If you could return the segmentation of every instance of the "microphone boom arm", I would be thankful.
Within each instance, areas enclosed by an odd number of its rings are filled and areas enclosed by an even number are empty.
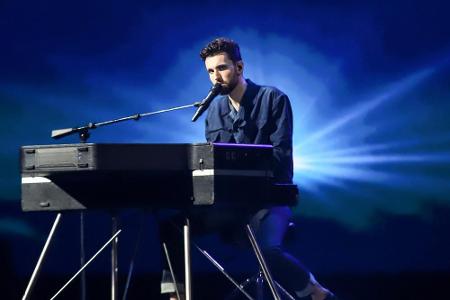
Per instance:
[[[168,112],[187,108],[192,107],[200,107],[203,101],[198,101],[191,104],[185,105],[157,111],[144,113],[140,113],[120,118],[102,122],[96,122],[98,123],[91,122],[83,126],[79,127],[59,129],[52,130],[51,135],[52,139],[58,139],[78,133],[80,137],[81,142],[86,142],[90,135],[89,130],[95,129],[99,127],[113,124],[126,121],[133,120],[137,121],[144,117],[155,115]]]

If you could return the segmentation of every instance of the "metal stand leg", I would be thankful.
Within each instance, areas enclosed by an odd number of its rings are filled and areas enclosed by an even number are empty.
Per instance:
[[[256,286],[257,300],[261,300],[264,299],[264,275],[262,271],[260,270],[253,280],[255,281]],[[291,300],[295,300],[295,298],[288,292],[275,280],[273,280],[273,281],[276,286],[282,293],[286,298],[287,299]],[[249,281],[251,280],[250,278]]]
[[[85,243],[84,234],[84,213],[82,210],[80,213],[80,267],[82,267],[85,263],[85,248],[84,241]],[[81,274],[81,283],[80,289],[81,287],[81,292],[80,299],[82,300],[86,300],[86,275],[84,271]]]
[[[256,280],[256,296],[258,300],[263,300],[264,296],[264,276],[261,270],[260,270],[257,275]]]
[[[239,285],[225,270],[208,252],[202,249],[198,246],[196,244],[196,248],[223,274],[224,274],[227,279],[244,295],[250,300],[254,300],[244,289],[245,285]]]
[[[253,284],[255,285],[257,290],[259,287],[258,285],[259,283],[263,284],[264,282],[263,275],[261,271],[260,270],[257,274],[250,278],[245,279],[242,283],[238,285],[236,289],[229,295],[224,299],[228,300],[235,299],[237,295],[238,291],[240,291],[244,290],[248,285]],[[295,300],[295,298],[286,290],[275,280],[274,281],[275,285],[276,285],[280,292],[282,292],[286,299],[291,300]],[[257,291],[257,297],[262,297],[256,299],[263,299],[263,297],[258,295],[258,290]],[[261,291],[263,291],[262,285],[261,287]]]
[[[79,271],[72,276],[66,283],[50,300],[52,300],[56,298],[75,278],[97,257],[116,237],[120,234],[121,230],[118,230],[99,250],[81,267]]]
[[[118,237],[115,237],[112,242],[111,245],[111,300],[117,300],[118,298],[118,267],[117,254],[118,246],[117,248],[118,241]],[[118,224],[117,217],[113,215],[112,220],[112,232],[113,236],[117,232],[118,228]]]
[[[134,268],[134,263],[141,243],[143,230],[145,218],[143,218],[141,222],[139,231],[132,258],[130,262],[129,268],[125,285],[123,293],[122,300],[126,300],[127,298],[128,291],[130,284]]]
[[[191,261],[190,252],[190,234],[189,221],[190,220],[186,219],[186,226],[185,224],[183,228],[184,242],[184,248],[185,270],[185,294],[186,300],[192,300],[191,283],[191,264],[190,259]]]
[[[250,240],[253,249],[257,257],[260,267],[272,293],[274,299],[277,300],[281,300],[280,295],[279,295],[269,270],[263,256],[261,251],[257,243],[256,239],[252,230],[250,226],[248,224],[246,227],[247,234]]]
[[[48,248],[53,237],[55,231],[59,223],[61,217],[61,213],[58,213],[56,217],[50,232],[48,236],[39,258],[26,289],[22,298],[22,300],[26,300],[29,299],[32,290],[34,286],[40,271],[43,260],[44,260],[47,253]]]
[[[167,247],[166,243],[163,243],[164,252],[165,254],[166,260],[168,264],[170,272],[172,279],[173,285],[174,283],[175,290],[177,297],[178,300],[181,300],[180,293],[178,287],[178,283],[173,269],[172,264]]]

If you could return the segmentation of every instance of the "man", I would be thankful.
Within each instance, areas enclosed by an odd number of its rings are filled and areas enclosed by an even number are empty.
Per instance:
[[[210,42],[199,54],[204,62],[212,84],[220,83],[222,87],[221,97],[211,103],[205,122],[205,131],[207,142],[213,142],[259,144],[271,144],[274,148],[274,162],[273,169],[275,180],[281,183],[291,183],[293,175],[292,142],[293,120],[290,102],[287,96],[276,88],[257,85],[244,77],[244,64],[242,60],[238,44],[228,38],[218,38]],[[290,208],[286,206],[273,206],[254,212],[247,218],[255,231],[259,243],[274,278],[292,294],[302,299],[326,300],[337,299],[334,295],[318,283],[311,274],[298,260],[281,250],[281,244],[291,216]]]

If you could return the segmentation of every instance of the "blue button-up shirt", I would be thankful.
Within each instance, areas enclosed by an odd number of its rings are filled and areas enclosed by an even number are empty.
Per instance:
[[[247,79],[247,88],[240,103],[240,107],[238,111],[233,108],[227,96],[220,97],[211,103],[205,122],[205,134],[208,142],[238,143],[253,144],[271,144],[274,148],[274,152],[273,169],[275,180],[279,182],[291,183],[293,174],[292,143],[293,125],[292,111],[289,99],[284,93],[274,87],[262,86],[257,85]]]

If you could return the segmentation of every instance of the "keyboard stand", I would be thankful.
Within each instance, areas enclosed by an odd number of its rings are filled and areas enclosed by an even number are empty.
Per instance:
[[[30,299],[31,293],[34,287],[42,266],[42,264],[45,258],[50,244],[56,230],[59,224],[62,214],[58,213],[39,257],[38,261],[32,274],[29,282],[22,298],[22,300],[26,300]],[[82,273],[87,266],[111,243],[116,243],[115,247],[117,247],[117,236],[121,233],[121,229],[117,230],[117,221],[113,216],[113,235],[82,267],[67,281],[63,287],[59,289],[53,297],[49,298],[52,300],[56,298],[78,275]],[[112,255],[112,289],[111,300],[117,300],[118,296],[117,291],[118,291],[117,272],[117,249],[115,249],[113,244],[111,255]]]

